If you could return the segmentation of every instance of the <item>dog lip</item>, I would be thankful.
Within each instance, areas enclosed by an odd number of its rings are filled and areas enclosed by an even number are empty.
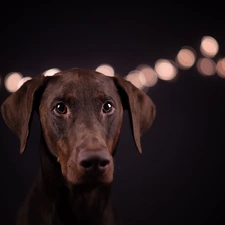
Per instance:
[[[102,171],[97,170],[87,171],[82,171],[80,170],[75,173],[72,172],[76,172],[74,170],[69,172],[70,171],[64,171],[64,177],[66,181],[73,185],[78,185],[83,184],[84,186],[87,182],[87,185],[102,184],[108,184],[112,183],[113,179],[113,167],[108,167],[106,170]]]
[[[88,185],[93,184],[108,184],[112,183],[113,179],[113,174],[110,173],[110,171],[103,171],[105,172],[97,171],[93,172],[89,171],[82,174],[79,179],[79,183],[85,184],[86,182]]]
[[[91,185],[92,183],[92,185],[96,184],[97,185],[104,184],[108,184],[112,183],[113,179],[104,179],[103,177],[103,179],[99,177],[95,178],[96,177],[91,177],[84,179],[82,182],[82,184],[86,184]]]

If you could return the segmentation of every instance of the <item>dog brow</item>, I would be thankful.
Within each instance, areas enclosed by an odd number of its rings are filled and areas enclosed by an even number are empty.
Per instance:
[[[101,100],[103,102],[110,100],[114,100],[113,97],[108,95],[103,92],[99,92],[97,98]]]

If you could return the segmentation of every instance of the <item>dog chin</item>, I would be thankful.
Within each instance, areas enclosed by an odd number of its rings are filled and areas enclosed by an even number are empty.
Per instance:
[[[66,177],[67,182],[71,185],[74,186],[80,185],[85,186],[93,186],[104,185],[108,185],[112,183],[113,181],[113,176],[84,176],[86,177],[82,177],[78,178],[79,177],[74,178],[70,177]]]

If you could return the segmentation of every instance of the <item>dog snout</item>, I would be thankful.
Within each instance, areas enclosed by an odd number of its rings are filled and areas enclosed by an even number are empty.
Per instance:
[[[110,161],[110,155],[107,151],[107,150],[84,150],[80,152],[78,156],[78,163],[79,167],[87,172],[104,172],[109,166],[111,162]]]

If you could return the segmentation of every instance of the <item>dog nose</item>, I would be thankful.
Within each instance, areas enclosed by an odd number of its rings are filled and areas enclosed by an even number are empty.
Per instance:
[[[81,168],[86,170],[87,171],[99,171],[104,172],[107,168],[110,163],[110,157],[109,153],[105,150],[94,150],[96,151],[90,150],[84,150],[80,152],[78,156],[78,163]]]

